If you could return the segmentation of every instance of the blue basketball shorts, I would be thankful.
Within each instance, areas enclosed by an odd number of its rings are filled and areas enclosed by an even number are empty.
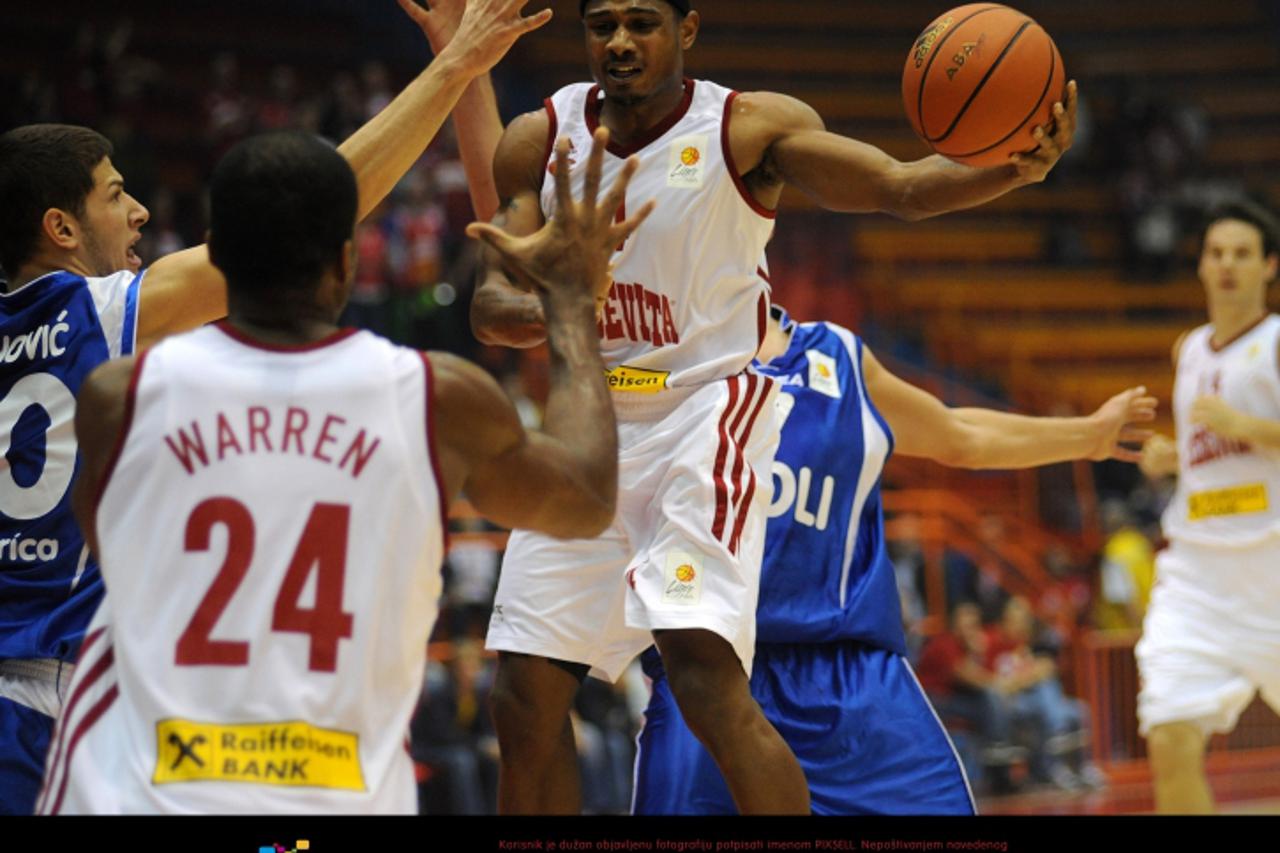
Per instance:
[[[32,815],[41,786],[45,760],[55,719],[5,697],[0,697],[0,815]]]
[[[958,755],[904,656],[892,652],[851,643],[758,645],[750,684],[752,695],[799,760],[810,788],[813,813],[823,815],[973,815],[977,811]],[[715,763],[682,720],[655,650],[648,650],[642,660],[654,686],[639,741],[633,809],[634,814],[735,814],[735,806]]]

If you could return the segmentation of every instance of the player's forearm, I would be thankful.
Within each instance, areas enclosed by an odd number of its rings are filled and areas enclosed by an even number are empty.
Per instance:
[[[1013,165],[988,169],[978,169],[960,165],[936,155],[915,162],[900,162],[872,145],[824,131],[792,135],[771,149],[772,162],[782,178],[802,191],[825,209],[843,212],[864,212],[881,211],[905,220],[917,220],[982,204],[1023,184]]]
[[[1245,413],[1236,411],[1232,419],[1232,426],[1230,430],[1230,437],[1236,440],[1243,441],[1257,447],[1274,450],[1280,450],[1280,422],[1256,417]]]
[[[895,206],[906,219],[922,219],[953,211],[974,207],[995,199],[1025,184],[1013,164],[991,168],[975,168],[955,163],[938,154],[921,160],[900,164],[894,183]]]
[[[499,200],[493,173],[494,156],[503,132],[503,128],[490,75],[486,74],[476,78],[465,89],[452,113],[461,158],[466,175],[474,212],[478,220],[487,222],[493,219],[498,210]]]
[[[612,520],[616,505],[618,438],[614,412],[604,376],[605,371],[596,330],[594,302],[589,293],[556,291],[542,296],[547,319],[547,340],[550,358],[550,388],[542,430],[572,450],[580,480],[587,492],[579,498],[583,510],[600,522],[601,529]]]
[[[439,56],[382,110],[339,146],[339,151],[348,161],[356,175],[359,192],[358,219],[363,219],[381,202],[413,165],[439,130],[473,77],[464,64],[447,53]]]
[[[987,409],[953,409],[964,435],[962,457],[953,463],[960,467],[979,469],[1022,469],[1088,457],[1097,447],[1100,440],[1099,425],[1092,417],[1054,418],[1029,417]]]
[[[537,295],[519,290],[492,275],[474,294],[471,309],[471,320],[473,332],[478,340],[487,345],[526,348],[537,346],[547,339],[547,328],[543,302]]]

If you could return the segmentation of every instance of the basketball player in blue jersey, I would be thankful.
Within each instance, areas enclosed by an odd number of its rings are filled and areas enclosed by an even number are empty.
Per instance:
[[[776,305],[755,369],[783,383],[778,403],[784,418],[776,462],[757,617],[758,633],[751,693],[803,766],[816,814],[974,814],[974,804],[960,760],[908,664],[893,566],[886,553],[879,477],[892,451],[961,468],[1024,468],[1072,459],[1139,459],[1139,453],[1122,445],[1144,440],[1150,433],[1132,424],[1153,419],[1156,401],[1138,387],[1117,394],[1087,418],[1035,418],[982,409],[954,409],[887,372],[853,332],[828,322],[795,324]],[[634,809],[637,814],[731,814],[735,805],[715,764],[681,718],[655,647],[641,657],[654,688],[639,741]]]
[[[69,509],[70,486],[79,468],[79,456],[73,430],[74,399],[84,378],[96,365],[226,314],[225,282],[202,246],[159,259],[146,272],[134,249],[149,212],[125,190],[124,179],[112,164],[110,142],[91,129],[61,125],[31,125],[0,135],[0,265],[7,274],[8,291],[0,295],[0,436],[5,451],[0,460],[0,813],[31,813],[38,792],[50,730],[62,702],[84,631],[102,596],[102,582]],[[549,20],[549,10],[524,19],[519,12],[528,0],[471,0],[453,43],[394,100],[339,148],[358,176],[360,218],[368,214],[415,162],[472,79],[487,72],[519,37]]]

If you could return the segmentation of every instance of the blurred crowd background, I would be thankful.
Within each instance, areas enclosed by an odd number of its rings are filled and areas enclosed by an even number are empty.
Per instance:
[[[1269,202],[1280,196],[1280,12],[1266,0],[1179,3],[1027,0],[1019,5],[1053,33],[1081,92],[1076,144],[1046,182],[972,212],[915,225],[822,213],[788,194],[770,254],[775,299],[800,320],[830,319],[858,330],[893,371],[949,401],[1045,414],[1086,413],[1129,384],[1144,384],[1161,397],[1165,433],[1172,377],[1168,351],[1179,332],[1205,321],[1194,265],[1198,216],[1211,201],[1242,192]],[[1172,484],[1147,482],[1130,465],[1078,463],[1018,474],[971,474],[896,459],[887,472],[888,527],[914,663],[983,796],[1037,789],[1076,793],[1143,779],[1145,755],[1132,713],[1137,681],[1131,657],[1153,581],[1161,512]],[[98,4],[72,0],[49,7],[3,0],[10,45],[0,60],[0,130],[40,120],[88,124],[110,137],[129,190],[152,211],[139,252],[147,261],[201,241],[205,222],[202,186],[218,156],[249,133],[302,127],[339,142],[380,109],[430,58],[422,37],[391,0],[350,3],[339,0]],[[837,129],[909,160],[927,154],[902,115],[898,79],[910,41],[943,7],[927,2],[702,0],[703,34],[688,58],[688,71],[740,89],[773,89],[806,99]],[[546,354],[481,347],[470,333],[468,313],[476,266],[476,251],[462,231],[473,215],[455,140],[447,127],[391,197],[358,227],[358,276],[345,321],[419,348],[446,349],[479,361],[498,377],[528,423],[537,424],[546,386]],[[456,517],[443,606],[413,737],[425,811],[484,814],[494,810],[497,746],[484,704],[495,663],[482,649],[505,535],[471,516],[464,505]],[[587,680],[574,714],[588,811],[615,814],[628,810],[634,741],[648,692],[636,669],[615,686]],[[540,106],[542,97],[585,74],[576,4],[556,1],[557,20],[518,46],[494,75],[504,119]],[[1280,747],[1280,720],[1254,706],[1231,739],[1216,739],[1210,772],[1268,758]]]

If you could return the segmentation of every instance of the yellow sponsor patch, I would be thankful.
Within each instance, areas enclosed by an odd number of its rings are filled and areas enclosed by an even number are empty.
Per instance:
[[[658,393],[665,389],[669,371],[660,371],[624,366],[620,366],[606,372],[607,383],[611,391],[617,391],[650,394]]]
[[[1211,490],[1190,494],[1188,501],[1188,519],[1193,521],[1215,517],[1264,512],[1269,506],[1265,484],[1258,483],[1218,490]]]
[[[222,724],[170,719],[156,723],[157,761],[152,783],[160,784],[200,781],[219,781],[362,791],[366,790],[359,758],[358,734],[319,728],[301,721],[237,724]]]

